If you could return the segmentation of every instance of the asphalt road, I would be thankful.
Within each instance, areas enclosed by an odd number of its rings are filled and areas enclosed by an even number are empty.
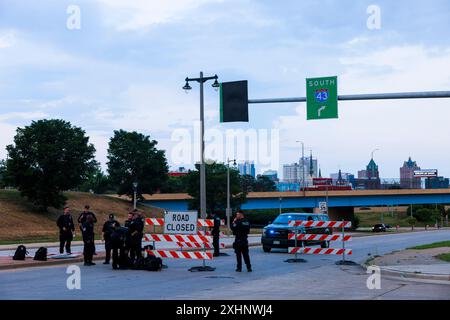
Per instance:
[[[81,290],[69,290],[66,286],[67,277],[66,270],[67,266],[46,267],[0,272],[0,299],[241,299],[423,299],[450,299],[450,284],[431,284],[382,278],[381,289],[370,290],[365,286],[368,275],[361,266],[338,266],[334,263],[340,258],[336,256],[304,256],[306,263],[287,263],[283,261],[293,257],[282,251],[263,253],[260,247],[254,247],[250,250],[254,273],[235,273],[235,260],[232,250],[223,250],[231,255],[220,257],[207,263],[218,268],[213,272],[188,272],[189,267],[201,265],[201,261],[165,259],[164,263],[169,267],[160,272],[122,270],[113,271],[110,266],[100,264],[93,267],[81,267]],[[377,236],[355,238],[347,244],[355,253],[349,259],[359,263],[365,261],[369,254],[382,254],[412,246],[450,239],[450,231],[443,230],[400,234],[389,234]]]

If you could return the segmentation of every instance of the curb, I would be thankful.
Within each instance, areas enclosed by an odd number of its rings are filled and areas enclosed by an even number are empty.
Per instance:
[[[381,266],[379,266],[382,275],[390,276],[396,278],[404,279],[419,280],[444,281],[450,283],[450,275],[446,274],[434,274],[430,273],[412,272],[393,270],[385,269]],[[369,265],[365,262],[360,265],[367,270],[368,267],[373,265]]]
[[[0,271],[13,270],[25,268],[40,267],[52,266],[57,265],[64,265],[78,263],[82,263],[84,260],[82,256],[81,257],[70,259],[56,259],[48,260],[44,262],[26,262],[22,264],[14,264],[0,265]],[[105,258],[105,254],[98,254],[93,257],[93,261],[99,261]],[[262,245],[259,243],[249,243],[249,247],[253,247]],[[232,248],[232,244],[225,245],[225,248],[221,249],[228,249]],[[199,251],[203,249],[199,249],[195,248],[194,249],[184,250],[185,251]],[[166,250],[170,250],[169,248]]]

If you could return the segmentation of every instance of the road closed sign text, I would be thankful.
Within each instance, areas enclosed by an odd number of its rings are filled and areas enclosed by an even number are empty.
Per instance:
[[[197,212],[169,212],[165,215],[164,222],[164,234],[197,234]]]

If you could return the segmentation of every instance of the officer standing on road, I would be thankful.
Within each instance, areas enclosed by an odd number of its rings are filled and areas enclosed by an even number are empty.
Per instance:
[[[125,259],[126,254],[125,247],[125,242],[127,230],[125,227],[121,227],[119,222],[115,221],[113,225],[113,231],[111,235],[112,259],[112,268],[115,270],[123,267]]]
[[[143,220],[136,210],[133,214],[133,219],[129,226],[129,232],[131,236],[130,249],[130,254],[131,262],[134,263],[136,259],[142,258],[142,241],[144,225]]]
[[[211,233],[213,237],[213,245],[214,251],[213,256],[218,257],[216,256],[220,256],[219,240],[220,234],[220,230],[221,220],[218,214],[216,213],[212,213],[212,217],[214,224],[213,228]]]
[[[91,266],[96,264],[92,262],[95,247],[94,242],[94,219],[92,215],[87,215],[86,220],[82,225],[82,233],[84,245],[83,253],[84,257],[84,265],[87,266]]]
[[[59,240],[60,238],[60,253],[63,254],[64,252],[64,246],[67,254],[71,254],[71,242],[73,239],[75,228],[74,224],[73,219],[70,213],[70,209],[67,205],[64,208],[64,214],[60,215],[57,221],[57,226],[59,227],[60,233]]]
[[[244,214],[242,210],[238,210],[235,218],[230,226],[232,231],[235,236],[235,240],[233,244],[233,247],[235,251],[237,260],[237,265],[236,272],[242,272],[242,256],[247,268],[248,273],[252,271],[249,255],[248,240],[248,235],[250,231],[250,225],[249,220],[245,219]]]
[[[85,204],[83,212],[81,212],[77,220],[80,225],[80,230],[81,230],[83,223],[87,221],[86,220],[89,215],[93,217],[93,222],[94,224],[97,223],[97,219],[95,214],[89,210],[90,208],[90,206]],[[96,254],[95,245],[94,243],[94,254]],[[94,233],[94,237],[95,239],[95,235]]]
[[[111,236],[114,230],[114,226],[117,221],[114,219],[114,215],[110,214],[108,220],[104,223],[102,231],[103,235],[103,239],[105,243],[105,252],[106,250],[105,260],[104,264],[109,264],[109,263],[111,256],[111,252],[112,248],[111,243]]]

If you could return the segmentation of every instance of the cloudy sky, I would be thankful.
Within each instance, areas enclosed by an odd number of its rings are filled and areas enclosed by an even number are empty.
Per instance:
[[[11,143],[16,129],[42,118],[62,118],[84,128],[97,148],[97,157],[105,169],[108,140],[115,129],[138,130],[159,141],[159,147],[165,149],[171,166],[190,166],[195,159],[180,164],[173,159],[174,150],[180,143],[176,138],[178,131],[192,133],[192,142],[196,142],[195,123],[198,118],[198,86],[188,94],[181,90],[185,76],[196,76],[202,70],[207,75],[219,74],[220,81],[249,80],[249,98],[259,98],[305,96],[305,77],[338,75],[340,94],[441,90],[450,90],[450,3],[446,0],[412,1],[353,1],[175,0],[168,1],[130,0],[49,1],[0,0],[0,159],[6,157],[5,146]],[[298,140],[304,141],[307,154],[311,150],[318,159],[323,175],[338,171],[355,172],[368,164],[372,150],[379,149],[374,156],[383,177],[396,178],[399,174],[398,169],[410,155],[422,168],[438,168],[441,174],[450,176],[450,99],[356,102],[339,102],[339,120],[306,121],[305,103],[250,105],[250,123],[219,124],[218,93],[208,86],[205,90],[207,129],[223,133],[228,129],[258,130],[270,133],[279,130],[279,163],[268,165],[278,170],[282,164],[296,161],[300,155]],[[369,29],[367,7],[376,4],[381,10],[381,29]],[[257,162],[257,172],[269,167],[251,158]],[[80,20],[73,20],[76,16],[73,5],[79,8]]]

